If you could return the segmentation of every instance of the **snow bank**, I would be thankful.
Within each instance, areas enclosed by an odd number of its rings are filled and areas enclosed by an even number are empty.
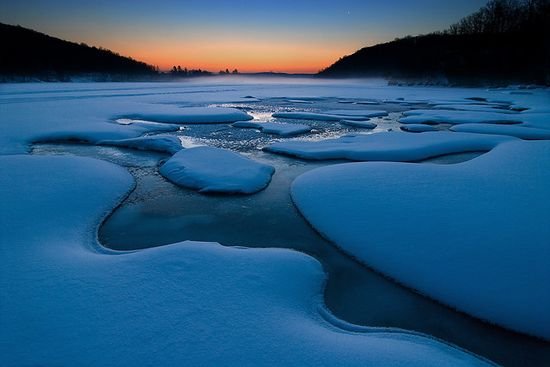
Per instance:
[[[386,331],[362,333],[342,330],[325,321],[316,310],[322,302],[321,294],[325,276],[321,265],[312,258],[295,251],[272,249],[236,249],[209,243],[187,242],[127,253],[110,251],[100,248],[96,241],[96,229],[102,219],[132,187],[132,177],[120,167],[93,159],[64,157],[2,156],[0,160],[0,223],[2,263],[0,281],[0,364],[7,367],[36,365],[59,366],[175,366],[266,365],[334,366],[338,365],[431,366],[458,366],[489,365],[478,358],[432,339],[406,333]]]
[[[154,135],[152,136],[148,136],[135,138],[116,140],[103,140],[96,143],[99,145],[105,145],[123,147],[140,150],[164,152],[171,154],[175,154],[182,149],[181,141],[178,137],[170,135]]]
[[[522,125],[505,125],[483,124],[467,124],[454,126],[450,130],[458,132],[467,132],[485,134],[506,135],[528,140],[545,140],[550,139],[550,129],[544,129],[525,127]]]
[[[302,134],[307,133],[311,131],[311,127],[301,124],[277,123],[265,122],[239,121],[232,124],[233,127],[242,128],[251,128],[258,129],[265,133],[269,134],[273,134],[281,136],[293,136]]]
[[[160,173],[169,180],[176,184],[197,190],[202,193],[235,193],[250,194],[260,191],[268,185],[275,170],[272,166],[256,162],[241,155],[227,150],[211,147],[198,147],[183,150],[171,157],[160,169]]]
[[[377,124],[373,122],[367,121],[369,120],[364,121],[358,120],[340,120],[340,123],[346,125],[358,128],[373,129],[377,127]]]
[[[403,113],[404,117],[400,118],[398,122],[405,124],[439,123],[457,124],[476,123],[512,124],[521,123],[523,120],[520,114],[501,113],[493,112],[467,111],[453,110],[411,110]]]
[[[416,161],[447,154],[477,151],[489,151],[500,143],[515,140],[511,137],[497,136],[478,134],[446,132],[427,132],[420,134],[407,134],[396,132],[387,132],[365,135],[348,135],[340,138],[317,141],[305,141],[295,140],[275,143],[263,149],[270,152],[298,157],[303,159],[316,160],[345,159],[360,161]]]
[[[184,107],[186,108],[181,108],[171,113],[141,113],[126,115],[125,118],[140,120],[146,120],[165,123],[188,124],[209,124],[230,123],[243,120],[251,120],[253,117],[240,110],[234,108],[216,107]]]
[[[550,277],[550,225],[550,170],[540,167],[550,167],[550,142],[532,142],[516,141],[500,145],[491,152],[465,163],[450,165],[428,165],[393,163],[356,163],[331,166],[311,171],[297,178],[292,186],[292,196],[300,211],[315,228],[349,254],[400,282],[450,306],[504,327],[550,340],[550,288],[548,284]]]

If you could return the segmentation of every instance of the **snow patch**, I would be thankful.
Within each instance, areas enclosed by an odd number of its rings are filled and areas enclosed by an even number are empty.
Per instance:
[[[298,157],[303,159],[320,160],[345,159],[359,161],[417,161],[441,155],[477,151],[489,151],[501,143],[516,140],[512,137],[465,133],[459,133],[444,131],[428,132],[420,134],[408,134],[396,132],[385,132],[373,134],[360,134],[344,136],[340,138],[317,141],[307,141],[295,140],[275,143],[263,149],[270,152]]]
[[[238,109],[223,107],[187,107],[178,109],[171,113],[165,113],[161,112],[155,113],[142,113],[132,114],[124,117],[127,118],[137,120],[145,120],[157,122],[179,124],[213,124],[230,123],[243,120],[251,120],[253,117]]]
[[[437,131],[437,130],[434,126],[425,124],[407,124],[409,125],[404,125],[400,127],[401,130],[409,132],[420,132]]]
[[[292,185],[292,196],[300,211],[317,230],[354,257],[404,284],[448,305],[504,327],[550,340],[550,289],[548,285],[550,249],[550,170],[540,167],[550,167],[550,141],[529,142],[516,141],[499,145],[491,152],[470,161],[452,165],[385,163],[354,163],[325,167],[311,171],[297,178]]]
[[[492,112],[469,111],[451,110],[411,110],[403,113],[404,117],[400,118],[398,122],[405,124],[439,123],[455,124],[478,123],[509,124],[517,124],[523,121],[519,114],[502,113]]]
[[[377,127],[377,124],[373,122],[367,120],[361,121],[363,120],[340,120],[340,123],[345,125],[354,127],[358,128],[373,129]]]
[[[453,126],[450,130],[458,132],[467,132],[485,134],[507,135],[527,140],[546,140],[550,139],[550,129],[543,129],[527,127],[520,125],[505,125],[483,124],[466,124]]]
[[[174,154],[183,149],[179,138],[171,135],[154,135],[152,136],[148,136],[135,138],[116,140],[103,140],[96,143],[99,145],[105,145],[122,147],[140,150],[163,152],[171,154]]]
[[[9,174],[0,174],[0,223],[2,263],[0,315],[0,359],[3,366],[47,365],[52,366],[142,366],[249,365],[252,359],[255,365],[348,366],[380,365],[393,366],[488,366],[488,362],[428,337],[393,331],[362,332],[341,330],[323,319],[318,312],[325,275],[320,264],[309,256],[293,251],[274,249],[238,249],[211,243],[186,242],[139,251],[113,252],[99,247],[95,231],[101,220],[132,187],[132,177],[123,168],[101,161],[87,158],[19,156],[0,156],[0,168]]]
[[[169,180],[176,184],[196,190],[202,193],[233,193],[250,194],[255,193],[267,187],[275,170],[272,166],[256,162],[241,155],[227,150],[211,147],[197,147],[183,150],[177,153],[161,166],[160,173]]]

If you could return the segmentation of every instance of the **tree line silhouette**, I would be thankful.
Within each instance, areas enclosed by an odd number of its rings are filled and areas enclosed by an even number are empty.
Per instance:
[[[366,76],[382,76],[397,80],[438,82],[454,84],[497,84],[513,82],[524,83],[550,84],[550,0],[491,0],[485,7],[452,25],[446,30],[416,37],[409,36],[387,43],[361,49],[353,54],[342,58],[318,74],[322,76],[337,77]]]
[[[189,69],[186,67],[182,68],[179,64],[178,66],[173,66],[169,73],[173,76],[180,77],[204,76],[211,75],[215,75],[212,72],[200,69]],[[239,74],[239,71],[236,69],[230,72],[229,69],[224,70],[220,70],[218,74],[221,75],[234,75]]]
[[[5,78],[12,76],[30,76],[45,80],[64,80],[69,79],[71,75],[88,74],[116,75],[120,76],[143,77],[155,75],[159,72],[157,67],[118,54],[103,48],[91,47],[83,43],[77,43],[66,41],[18,26],[14,26],[0,23],[0,37],[2,41],[2,51],[0,55],[0,74]]]

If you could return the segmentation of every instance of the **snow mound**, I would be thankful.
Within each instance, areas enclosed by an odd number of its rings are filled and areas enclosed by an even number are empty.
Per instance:
[[[137,120],[145,120],[165,123],[182,124],[211,124],[232,123],[238,121],[251,120],[253,117],[238,109],[222,107],[187,107],[183,108],[177,109],[174,112],[168,113],[159,112],[155,113],[138,113],[125,116],[125,118]]]
[[[468,124],[466,125],[461,125],[453,126],[450,130],[458,132],[467,132],[485,134],[506,135],[528,140],[546,140],[550,139],[550,130],[537,128],[525,127],[522,125],[505,125],[483,124]]]
[[[363,121],[359,120],[340,120],[340,123],[346,125],[358,128],[373,129],[377,127],[377,123],[371,122],[367,120]]]
[[[429,165],[394,163],[355,163],[331,166],[311,171],[297,178],[292,186],[292,196],[300,211],[315,228],[349,254],[404,284],[457,309],[504,327],[550,340],[550,288],[548,284],[550,277],[550,225],[550,170],[540,167],[550,167],[550,142],[542,141],[531,142],[515,141],[498,146],[492,152],[465,163],[450,165]]]
[[[437,129],[433,126],[425,124],[410,124],[399,127],[401,130],[409,132],[420,132],[437,131]]]
[[[250,194],[260,191],[268,185],[275,170],[272,166],[256,162],[241,155],[227,150],[211,147],[197,147],[179,151],[160,167],[160,173],[175,184],[197,190],[202,193],[235,193]]]
[[[155,135],[149,136],[135,138],[116,140],[103,140],[96,143],[99,145],[105,145],[122,147],[140,150],[150,151],[165,152],[173,155],[182,149],[181,141],[178,137],[170,135]]]
[[[400,118],[398,122],[405,124],[439,123],[455,124],[478,123],[511,124],[521,123],[523,121],[520,114],[516,114],[492,112],[469,111],[451,110],[411,110],[403,113],[404,117]]]
[[[499,144],[516,139],[512,137],[496,136],[479,134],[439,131],[437,132],[427,132],[420,134],[408,134],[396,132],[386,132],[364,135],[348,135],[340,138],[317,141],[305,141],[295,140],[275,143],[263,149],[270,152],[298,157],[303,159],[316,160],[345,159],[359,161],[416,161],[442,155],[466,152],[481,151],[489,151]]]
[[[322,301],[321,293],[325,278],[321,265],[311,257],[294,251],[271,249],[237,249],[210,243],[187,242],[132,252],[114,252],[101,248],[96,241],[96,229],[103,217],[132,189],[132,177],[120,167],[93,159],[69,157],[0,156],[1,171],[11,173],[0,175],[0,222],[2,265],[0,280],[0,364],[5,367],[38,365],[55,366],[195,366],[253,365],[348,366],[382,365],[389,366],[488,366],[487,362],[443,343],[411,333],[386,331],[355,332],[337,328],[323,319],[317,311]]]
[[[311,127],[301,124],[277,123],[265,122],[239,121],[232,124],[233,127],[242,128],[251,128],[258,129],[265,133],[269,134],[273,134],[281,136],[293,136],[302,134],[307,133],[311,131]]]

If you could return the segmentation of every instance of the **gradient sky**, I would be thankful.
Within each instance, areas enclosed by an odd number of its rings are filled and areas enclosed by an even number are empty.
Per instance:
[[[271,71],[288,72],[315,72],[331,64],[339,58],[361,48],[409,34],[414,35],[444,29],[452,23],[483,6],[488,0],[460,0],[452,1],[430,0],[343,0],[327,1],[281,0],[277,1],[247,0],[222,1],[168,0],[145,1],[135,0],[108,1],[104,0],[0,0],[0,23],[17,24],[68,40],[107,48],[117,52],[158,66],[164,70],[176,65],[213,71],[236,68],[243,72]]]

